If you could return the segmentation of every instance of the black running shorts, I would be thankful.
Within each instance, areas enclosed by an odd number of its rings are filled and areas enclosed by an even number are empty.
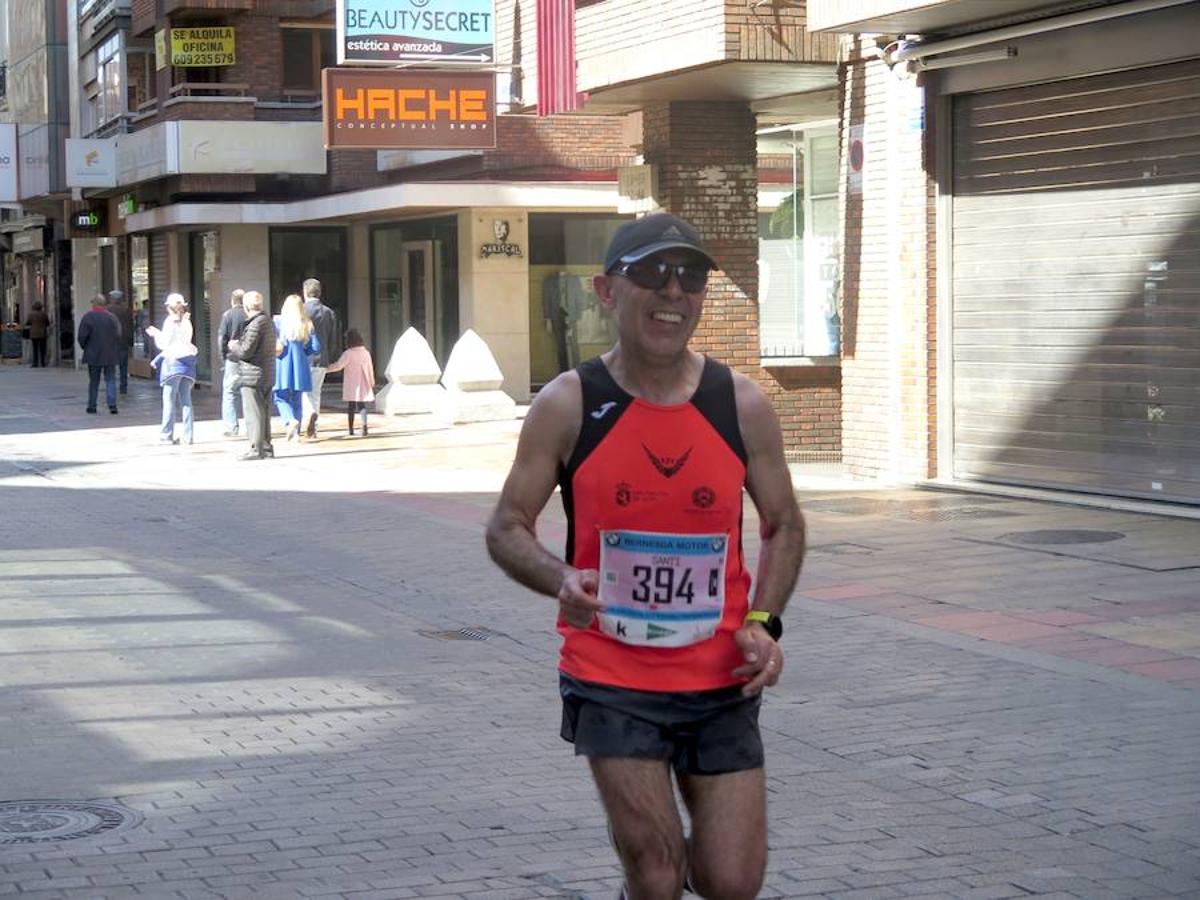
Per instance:
[[[761,696],[744,697],[739,686],[699,692],[646,692],[584,682],[560,673],[560,690],[563,700],[561,737],[575,745],[575,753],[582,756],[657,759],[668,761],[679,774],[712,775],[761,768],[765,757],[758,722]]]

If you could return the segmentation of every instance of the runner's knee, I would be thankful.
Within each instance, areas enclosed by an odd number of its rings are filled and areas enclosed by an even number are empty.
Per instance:
[[[714,865],[715,861],[693,860],[690,875],[690,879],[697,893],[708,900],[754,900],[761,889],[765,865],[765,859],[723,860]]]
[[[686,865],[686,847],[680,835],[676,840],[664,834],[643,832],[639,834],[619,838],[623,860],[627,868],[627,877],[637,887],[633,896],[666,897],[676,897],[682,888]]]

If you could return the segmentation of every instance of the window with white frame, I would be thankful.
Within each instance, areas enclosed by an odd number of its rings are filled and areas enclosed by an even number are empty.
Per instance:
[[[832,127],[794,127],[772,130],[760,137],[760,153],[790,155],[792,164],[791,188],[774,210],[760,216],[759,253],[759,297],[760,351],[764,362],[794,358],[836,358],[840,352],[840,319],[837,306],[838,280],[838,151],[836,130]]]
[[[96,47],[94,51],[85,57],[81,69],[81,81],[85,95],[85,102],[81,111],[83,120],[83,133],[90,135],[126,112],[123,62],[122,55],[122,33],[118,30]]]

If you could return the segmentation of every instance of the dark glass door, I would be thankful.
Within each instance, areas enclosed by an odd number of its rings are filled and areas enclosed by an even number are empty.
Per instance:
[[[347,320],[347,243],[346,230],[341,227],[319,227],[315,228],[273,228],[270,233],[270,295],[268,299],[271,313],[278,313],[285,298],[291,294],[302,294],[302,284],[308,278],[316,278],[322,283],[322,301],[337,313],[340,328],[354,327],[356,323]]]

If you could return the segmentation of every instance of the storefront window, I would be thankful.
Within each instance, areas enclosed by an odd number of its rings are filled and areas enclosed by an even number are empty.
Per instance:
[[[609,349],[616,340],[616,322],[601,307],[592,287],[592,279],[599,271],[605,250],[614,232],[627,220],[621,217],[580,214],[535,214],[529,216],[530,265],[529,270],[531,378],[533,388],[537,389],[561,373]]]
[[[840,320],[837,307],[838,273],[837,185],[838,173],[837,136],[831,128],[787,131],[770,137],[771,153],[790,152],[794,159],[792,191],[772,213],[760,216],[759,265],[760,348],[764,360],[798,357],[834,357],[840,353]],[[760,140],[760,149],[769,141]]]
[[[211,381],[213,373],[212,356],[212,327],[214,306],[212,296],[212,283],[219,265],[219,233],[215,231],[205,232],[195,232],[189,235],[190,261],[190,297],[195,344],[199,350],[197,362],[197,376],[200,381]]]
[[[424,336],[439,364],[443,367],[459,334],[458,299],[458,245],[457,220],[452,217],[429,220],[416,220],[376,226],[371,233],[372,331],[376,371],[381,376],[388,363],[397,340],[410,325]]]
[[[301,294],[303,281],[311,277],[321,281],[323,302],[335,311],[342,328],[359,327],[360,323],[347,321],[347,241],[345,229],[340,227],[312,228],[273,228],[270,232],[270,294],[268,301],[271,313],[278,313],[288,294]]]
[[[130,238],[130,279],[132,311],[134,318],[134,357],[141,359],[148,359],[154,354],[149,354],[145,328],[152,324],[150,317],[150,306],[149,240],[145,235],[135,235]]]

